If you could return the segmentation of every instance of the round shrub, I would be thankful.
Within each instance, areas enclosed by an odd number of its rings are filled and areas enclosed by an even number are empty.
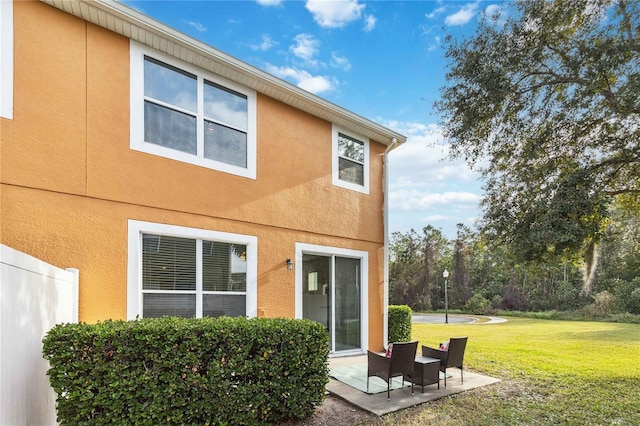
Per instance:
[[[618,305],[621,311],[633,314],[640,314],[640,277],[637,277],[630,281],[622,280],[616,280],[616,298],[618,302]]]
[[[640,314],[640,288],[636,288],[636,289],[632,291],[626,303],[628,312],[634,314]]]
[[[488,314],[491,310],[491,301],[485,298],[480,294],[476,292],[465,304],[465,310],[469,313],[475,314],[482,315]]]
[[[616,298],[610,293],[606,290],[603,291],[595,295],[593,304],[591,305],[592,313],[597,317],[605,317],[615,312],[616,302]]]

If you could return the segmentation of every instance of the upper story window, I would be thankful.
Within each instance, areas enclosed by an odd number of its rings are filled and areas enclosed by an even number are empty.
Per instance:
[[[333,125],[333,184],[339,186],[368,194],[369,192],[369,139]]]
[[[138,43],[131,42],[131,148],[137,150],[254,179],[256,174],[256,92],[146,48]]]

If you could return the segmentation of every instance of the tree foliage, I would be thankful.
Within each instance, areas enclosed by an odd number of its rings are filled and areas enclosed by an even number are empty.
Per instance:
[[[390,304],[409,305],[415,311],[432,309],[439,305],[440,297],[437,278],[444,268],[443,260],[448,258],[448,242],[441,231],[431,226],[427,226],[422,230],[422,234],[412,230],[404,234],[398,232],[392,233],[390,248],[392,257],[389,270],[390,285]]]
[[[435,107],[442,115],[443,134],[450,145],[452,158],[463,158],[473,167],[481,171],[486,180],[482,229],[497,242],[506,243],[520,260],[541,260],[558,254],[567,259],[583,253],[602,237],[609,214],[608,207],[615,198],[624,195],[631,205],[637,205],[640,191],[640,3],[623,0],[525,0],[508,4],[501,14],[483,17],[474,35],[466,40],[447,37],[447,56],[450,62],[446,84]]]
[[[412,230],[406,233],[394,232],[390,246],[389,291],[391,305],[408,305],[418,312],[444,309],[444,290],[442,273],[445,268],[450,271],[449,284],[449,307],[475,313],[486,313],[496,309],[543,311],[554,310],[559,311],[576,310],[592,304],[598,309],[598,303],[606,299],[607,309],[613,309],[614,301],[619,312],[640,313],[640,219],[627,210],[613,208],[611,222],[597,251],[598,272],[594,281],[594,297],[582,292],[584,276],[578,263],[557,257],[551,258],[544,262],[521,262],[507,245],[488,244],[484,235],[459,224],[456,239],[446,240],[441,231],[431,226],[424,227],[422,234]]]
[[[470,256],[470,250],[472,234],[470,230],[462,224],[460,222],[457,226],[457,235],[454,243],[453,256],[453,267],[451,283],[452,285],[451,299],[454,305],[463,306],[473,296],[469,287],[470,276],[469,272]]]

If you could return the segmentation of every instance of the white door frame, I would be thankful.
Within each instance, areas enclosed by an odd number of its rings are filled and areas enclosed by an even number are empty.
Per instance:
[[[295,243],[295,318],[299,319],[303,318],[303,254],[311,254],[327,256],[335,256],[361,259],[360,314],[361,314],[360,323],[361,348],[357,350],[343,351],[335,353],[331,349],[331,354],[340,355],[349,355],[365,353],[368,347],[368,326],[369,322],[368,313],[368,292],[369,288],[368,269],[368,252],[356,250],[302,243]]]

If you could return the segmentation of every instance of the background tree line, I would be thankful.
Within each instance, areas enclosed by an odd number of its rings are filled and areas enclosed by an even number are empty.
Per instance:
[[[420,233],[412,229],[405,233],[396,232],[391,235],[389,276],[390,288],[390,304],[408,305],[415,311],[431,311],[444,309],[444,279],[442,275],[445,269],[449,270],[448,286],[449,308],[480,314],[499,310],[532,311],[560,311],[590,308],[602,310],[601,314],[624,312],[640,314],[640,217],[623,210],[615,210],[611,223],[604,232],[601,242],[596,249],[591,292],[584,291],[585,263],[578,259],[557,257],[540,260],[523,260],[506,245],[498,245],[462,224],[458,225],[456,239],[448,240],[440,230],[428,225]]]

